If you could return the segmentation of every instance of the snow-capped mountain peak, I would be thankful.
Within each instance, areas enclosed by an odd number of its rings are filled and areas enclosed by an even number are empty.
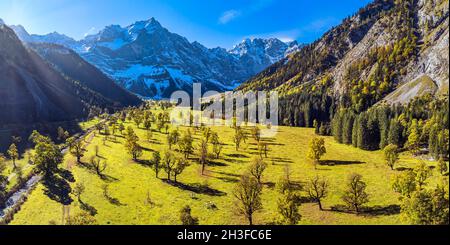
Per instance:
[[[292,42],[286,43],[276,38],[270,38],[266,39],[260,38],[246,38],[240,43],[235,46],[228,52],[236,56],[241,60],[245,62],[248,67],[251,67],[255,74],[270,65],[284,58],[288,55],[299,50],[299,46],[296,41]]]
[[[128,26],[112,25],[107,26],[96,34],[90,35],[79,41],[74,40],[66,36],[56,33],[41,36],[28,34],[23,27],[17,26],[13,28],[23,42],[42,42],[55,43],[71,48],[122,86],[137,94],[145,97],[160,98],[168,98],[173,91],[182,89],[190,92],[193,82],[201,82],[204,89],[223,91],[232,89],[274,63],[284,58],[289,50],[295,50],[296,44],[283,42],[275,38],[266,39],[258,38],[246,39],[229,51],[219,47],[210,49],[197,42],[190,42],[185,38],[166,29],[154,18],[142,21],[138,21]]]
[[[158,29],[162,29],[163,28],[161,24],[153,18],[150,19],[145,21],[138,21],[131,25],[127,27],[128,30],[130,34],[137,34],[144,30],[151,34],[153,32]]]
[[[229,52],[233,54],[237,55],[241,57],[247,55],[266,55],[270,58],[276,59],[278,60],[282,58],[286,55],[286,50],[291,50],[298,49],[299,45],[296,41],[286,43],[276,38],[270,38],[266,39],[258,38],[246,38],[240,43],[234,46]]]

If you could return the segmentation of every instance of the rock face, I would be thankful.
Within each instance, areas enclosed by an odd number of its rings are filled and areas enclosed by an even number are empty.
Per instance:
[[[245,66],[249,68],[252,73],[256,74],[272,64],[273,64],[286,57],[293,53],[297,52],[301,47],[296,41],[288,43],[283,42],[278,39],[274,38],[266,39],[257,38],[255,39],[246,39],[239,44],[234,47],[228,52],[238,57]]]
[[[265,68],[297,50],[297,43],[284,43],[277,39],[260,39],[246,40],[229,51],[221,48],[209,49],[197,42],[190,43],[186,38],[168,31],[158,22],[153,18],[146,21],[139,21],[126,27],[115,25],[108,26],[98,33],[77,41],[60,34],[54,33],[42,36],[36,35],[29,35],[21,26],[12,26],[22,41],[30,43],[52,43],[62,45],[76,51],[79,55],[98,68],[123,87],[139,95],[158,99],[170,97],[171,93],[178,90],[192,91],[192,83],[197,82],[202,83],[203,89],[222,91],[233,89],[241,83]]]
[[[87,64],[75,54],[66,48],[51,47],[39,49],[43,56],[55,62],[52,64],[46,61],[34,51],[24,46],[13,30],[1,23],[0,31],[0,125],[30,125],[38,123],[69,121],[86,117],[91,107],[114,108],[139,104],[139,99],[118,87],[114,88],[115,83],[102,76],[102,73]],[[71,68],[67,69],[66,65]]]
[[[275,89],[285,94],[300,91],[304,88],[319,84],[326,77],[330,77],[332,84],[329,93],[339,98],[352,92],[359,80],[359,86],[376,86],[372,89],[376,90],[381,82],[371,80],[381,72],[392,75],[385,82],[389,88],[387,93],[382,93],[382,96],[387,96],[385,101],[392,103],[405,103],[417,96],[427,93],[432,93],[437,95],[448,94],[449,80],[449,13],[448,0],[440,0],[428,1],[424,0],[410,1],[376,0],[350,17],[344,20],[341,25],[335,27],[314,43],[304,47],[297,53],[274,64],[242,85],[237,89],[248,90]],[[383,50],[389,50],[389,55],[398,51],[402,47],[404,52],[396,57],[388,57],[383,71],[378,68],[380,64],[374,54],[377,52],[382,54]],[[405,25],[411,25],[412,35],[407,35]],[[410,48],[404,48],[406,43],[415,45]]]
[[[30,35],[25,29],[23,26],[19,25],[11,25],[10,28],[12,28],[15,32],[19,39],[26,43],[49,43],[56,44],[72,48],[77,48],[78,46],[78,42],[73,39],[64,35],[60,34],[56,32],[50,33],[46,35],[33,35],[35,34]]]

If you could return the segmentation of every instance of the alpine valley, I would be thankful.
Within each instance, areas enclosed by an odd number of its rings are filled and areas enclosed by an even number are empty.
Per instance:
[[[278,31],[286,29],[312,12],[321,18],[347,7],[340,23],[312,36],[315,41],[304,45],[260,38],[246,39],[229,50],[221,48],[208,48],[169,31],[153,18],[126,26],[111,25],[78,41],[59,33],[43,35],[30,34],[21,26],[9,26],[0,20],[0,225],[260,225],[351,225],[336,232],[342,237],[353,237],[355,225],[449,225],[449,0],[372,0],[364,6],[361,1],[313,1],[283,0],[289,4],[264,0],[268,7],[258,10]],[[261,94],[248,93],[245,99],[222,96],[210,96],[200,108],[187,106],[179,107],[168,99],[175,90],[191,91],[195,82],[201,82],[203,90],[246,92],[278,92],[277,104]],[[234,21],[225,27],[209,21],[200,25],[229,30],[232,35],[242,35],[233,28],[239,25],[245,33],[271,33],[270,28],[249,14],[242,2],[262,2],[256,1],[234,1],[243,11],[229,11],[222,21]],[[269,236],[271,230],[239,229],[224,230],[221,234],[186,229],[171,235],[181,240],[211,241],[222,238],[247,240]],[[185,14],[192,8],[174,0],[134,1],[140,8],[151,11],[157,1],[171,2],[172,10]],[[438,233],[420,232],[407,227],[391,231],[400,239],[411,238],[420,233],[427,235],[427,241],[441,238]],[[101,4],[106,10],[97,14],[113,24],[117,11]],[[205,1],[207,9],[219,3],[221,11],[228,8],[223,1]],[[100,0],[91,0],[85,7],[95,12]],[[283,238],[303,240],[306,230]],[[296,10],[306,7],[306,2],[316,9],[307,13]],[[193,14],[204,14],[204,6],[194,6]],[[325,238],[329,241],[333,236],[313,234],[315,241]],[[58,1],[70,8],[75,1]],[[143,228],[148,232],[161,233],[159,229]],[[278,234],[274,228],[273,241],[283,237]],[[40,0],[53,7],[55,0]],[[124,1],[107,0],[124,7]],[[52,17],[46,23],[55,28]],[[277,13],[278,19],[264,16]],[[306,27],[298,23],[299,30]]]
[[[156,99],[169,98],[172,93],[177,90],[192,91],[192,83],[202,83],[203,90],[214,90],[220,92],[233,89],[254,75],[278,61],[299,50],[300,46],[295,42],[285,43],[275,38],[265,39],[246,39],[229,51],[219,47],[210,49],[197,42],[190,42],[185,38],[166,30],[155,18],[144,21],[139,21],[131,25],[124,27],[117,25],[109,25],[95,35],[90,35],[79,41],[58,33],[52,33],[45,35],[31,35],[20,25],[11,27],[24,43],[48,43],[60,45],[73,50],[86,60],[95,66],[126,89],[143,97]],[[34,50],[37,46],[31,46]]]

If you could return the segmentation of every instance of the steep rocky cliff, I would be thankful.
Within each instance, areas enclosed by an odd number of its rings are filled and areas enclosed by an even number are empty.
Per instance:
[[[384,0],[376,0],[328,32],[321,38],[315,42],[303,48],[297,53],[271,66],[238,88],[242,90],[262,90],[275,89],[286,95],[311,91],[320,86],[326,81],[328,88],[326,93],[338,99],[346,97],[346,101],[356,105],[357,110],[363,110],[380,101],[386,101],[390,103],[406,103],[416,96],[428,93],[439,95],[448,93],[449,79],[448,71],[449,67],[448,45],[449,15],[448,0],[404,0],[400,1]]]

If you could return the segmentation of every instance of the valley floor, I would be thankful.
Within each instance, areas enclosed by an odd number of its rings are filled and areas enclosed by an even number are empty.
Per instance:
[[[80,206],[88,207],[95,215],[96,223],[108,225],[129,224],[180,224],[180,209],[187,204],[191,207],[193,216],[199,217],[199,224],[246,224],[245,218],[235,213],[235,206],[232,192],[241,175],[248,167],[252,158],[258,154],[254,139],[249,138],[240,151],[236,152],[233,140],[234,130],[229,127],[212,127],[212,130],[218,132],[221,140],[226,144],[219,160],[211,159],[205,175],[201,175],[201,165],[197,163],[196,155],[192,156],[191,165],[178,178],[180,184],[176,185],[164,181],[166,177],[164,170],[160,174],[160,179],[156,178],[153,169],[144,164],[151,158],[154,151],[163,152],[168,148],[166,144],[166,134],[154,130],[152,143],[146,140],[146,133],[144,129],[137,129],[134,123],[126,121],[125,127],[132,126],[140,139],[140,144],[145,148],[141,163],[133,162],[123,146],[124,138],[117,133],[116,141],[107,141],[104,146],[103,137],[95,131],[85,137],[86,153],[81,162],[88,162],[98,145],[100,158],[107,163],[106,180],[102,180],[94,173],[78,164],[73,156],[66,154],[62,167],[72,172],[74,178],[68,178],[67,183],[74,187],[77,182],[83,183],[87,190],[81,195],[81,205],[75,196],[70,195],[72,200],[66,200],[65,208],[57,194],[64,195],[63,183],[48,190],[41,184],[32,192],[12,221],[12,225],[25,224],[62,224],[64,217],[81,212]],[[278,219],[277,200],[280,195],[274,186],[283,174],[286,165],[290,166],[292,181],[301,184],[318,175],[327,177],[330,187],[329,196],[322,202],[326,211],[319,211],[317,204],[307,203],[302,204],[300,210],[302,218],[299,224],[320,224],[324,225],[343,224],[404,224],[399,215],[400,203],[397,195],[391,188],[391,179],[403,169],[414,167],[419,162],[407,153],[402,154],[394,172],[385,164],[382,151],[371,152],[336,143],[332,137],[325,137],[327,152],[322,160],[322,164],[315,169],[307,157],[308,143],[314,136],[314,129],[284,127],[280,127],[277,136],[272,139],[265,139],[269,144],[268,167],[263,177],[264,188],[262,196],[263,210],[255,214],[255,224],[269,224]],[[360,173],[367,184],[370,201],[367,205],[372,211],[361,215],[335,211],[331,211],[334,206],[343,204],[340,197],[344,190],[347,177],[350,173]],[[103,188],[104,184],[108,185],[109,196],[113,198],[114,202],[105,198]],[[428,180],[432,186],[437,180],[438,172],[433,169],[433,176]],[[196,132],[194,146],[197,147],[201,133]],[[180,132],[188,129],[181,126]]]

